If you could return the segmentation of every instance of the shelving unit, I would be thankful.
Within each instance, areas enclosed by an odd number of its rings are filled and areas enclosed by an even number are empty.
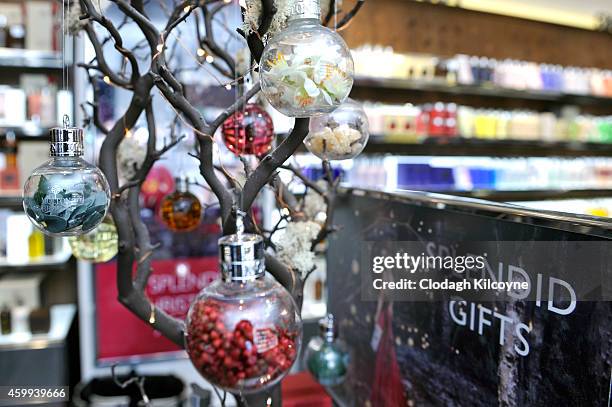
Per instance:
[[[45,75],[55,77],[60,80],[64,66],[66,63],[69,76],[73,77],[73,59],[71,51],[67,53],[65,61],[61,51],[48,51],[8,48],[0,47],[0,71],[4,75],[2,85],[8,85],[14,87],[19,86],[19,78],[23,73]],[[34,140],[45,137],[48,133],[49,127],[42,127],[38,124],[33,122],[25,122],[21,127],[8,127],[0,126],[0,138],[5,137],[8,132],[13,132],[19,140]]]
[[[39,267],[48,268],[56,268],[65,265],[72,258],[72,253],[67,245],[65,245],[62,251],[51,255],[46,255],[27,261],[10,261],[4,257],[0,257],[0,269],[13,268],[41,268]]]
[[[60,52],[50,51],[41,51],[21,49],[0,48],[0,67],[4,68],[8,67],[17,68],[50,70],[61,70],[63,65],[62,56]]]
[[[57,270],[66,268],[72,264],[71,260],[73,256],[67,240],[63,239],[60,247],[56,247],[56,251],[52,254],[40,256],[35,258],[8,258],[0,255],[0,274],[4,272],[11,272],[16,270],[23,271]]]
[[[0,195],[0,208],[11,209],[23,209],[22,202],[21,191],[4,191]]]
[[[612,98],[589,95],[582,95],[540,90],[519,90],[499,87],[492,85],[470,85],[450,84],[443,79],[425,80],[419,80],[384,78],[377,78],[358,76],[355,80],[354,86],[358,89],[363,88],[367,88],[381,90],[404,90],[410,92],[429,92],[442,93],[452,95],[466,95],[495,98],[543,101],[558,104],[595,105],[599,106],[604,105],[612,108]]]
[[[0,335],[0,350],[31,349],[44,349],[61,343],[66,340],[70,328],[76,313],[76,306],[73,304],[64,304],[52,306],[50,312],[50,319],[51,319],[49,332],[44,334],[36,334],[21,332],[4,335]]]
[[[371,135],[363,153],[369,155],[386,155],[425,156],[445,156],[462,157],[467,156],[508,157],[612,157],[612,144],[601,143],[563,142],[528,140],[500,140],[452,137],[430,137],[420,142],[405,142],[405,143],[386,141],[384,136],[376,135]],[[300,146],[298,152],[307,152],[304,146]],[[278,144],[282,141],[284,137],[278,137]]]
[[[0,127],[0,138],[5,138],[8,133],[11,132],[15,134],[17,140],[46,140],[49,132],[49,128],[39,126],[32,123],[26,123],[26,125],[19,127]]]
[[[511,140],[468,139],[457,137],[430,137],[419,143],[404,143],[386,142],[383,136],[372,136],[364,150],[366,154],[387,154],[425,156],[439,155],[444,156],[480,156],[505,157],[612,157],[612,144],[596,143]]]

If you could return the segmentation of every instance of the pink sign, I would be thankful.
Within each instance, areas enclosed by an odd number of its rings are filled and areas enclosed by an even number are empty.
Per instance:
[[[132,357],[159,357],[161,353],[179,351],[178,347],[128,311],[117,299],[116,276],[116,262],[111,262],[96,266],[95,274],[97,346],[97,357],[100,362],[109,363]],[[154,271],[148,282],[146,293],[158,309],[162,309],[175,318],[184,319],[191,303],[199,291],[218,276],[218,261],[217,257],[164,260],[152,261]]]

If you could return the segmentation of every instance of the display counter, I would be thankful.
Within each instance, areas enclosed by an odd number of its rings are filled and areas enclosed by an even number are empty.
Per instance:
[[[76,373],[72,370],[72,359],[77,356],[77,350],[76,343],[72,342],[70,333],[75,321],[76,309],[75,304],[53,305],[50,310],[50,327],[47,333],[34,334],[27,332],[22,332],[5,335],[0,335],[0,381],[3,385],[30,386],[65,386],[71,383],[72,375]]]

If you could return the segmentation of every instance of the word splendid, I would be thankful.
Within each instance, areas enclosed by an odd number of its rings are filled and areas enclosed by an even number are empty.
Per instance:
[[[419,270],[440,270],[444,269],[449,270],[453,270],[459,274],[467,270],[477,269],[482,270],[485,266],[485,258],[482,256],[444,256],[426,255],[422,253],[416,256],[410,255],[406,253],[397,253],[393,256],[377,256],[373,258],[372,269],[374,273],[378,274],[390,269],[403,270],[413,273]]]

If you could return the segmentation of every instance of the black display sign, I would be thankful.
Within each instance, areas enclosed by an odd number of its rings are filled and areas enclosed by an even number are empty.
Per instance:
[[[329,391],[340,405],[388,407],[411,405],[420,406],[608,406],[612,380],[612,307],[610,285],[612,274],[612,234],[606,223],[582,218],[538,215],[507,206],[475,205],[461,201],[441,203],[424,195],[415,200],[377,193],[347,193],[338,204],[335,221],[343,228],[331,237],[327,266],[329,306],[340,324],[340,335],[351,347],[353,354],[351,371],[345,384]],[[529,279],[531,295],[488,295],[431,286],[424,287],[415,298],[401,289],[371,289],[374,279],[399,280],[393,270],[383,269],[385,259],[373,260],[377,256],[394,258],[404,248],[416,258],[447,257],[456,259],[469,253],[475,256],[486,254],[485,276],[518,275],[517,281]],[[411,263],[388,260],[390,267],[410,268]],[[434,281],[452,280],[438,273]],[[491,280],[508,281],[505,276]],[[372,272],[379,263],[380,273]]]

